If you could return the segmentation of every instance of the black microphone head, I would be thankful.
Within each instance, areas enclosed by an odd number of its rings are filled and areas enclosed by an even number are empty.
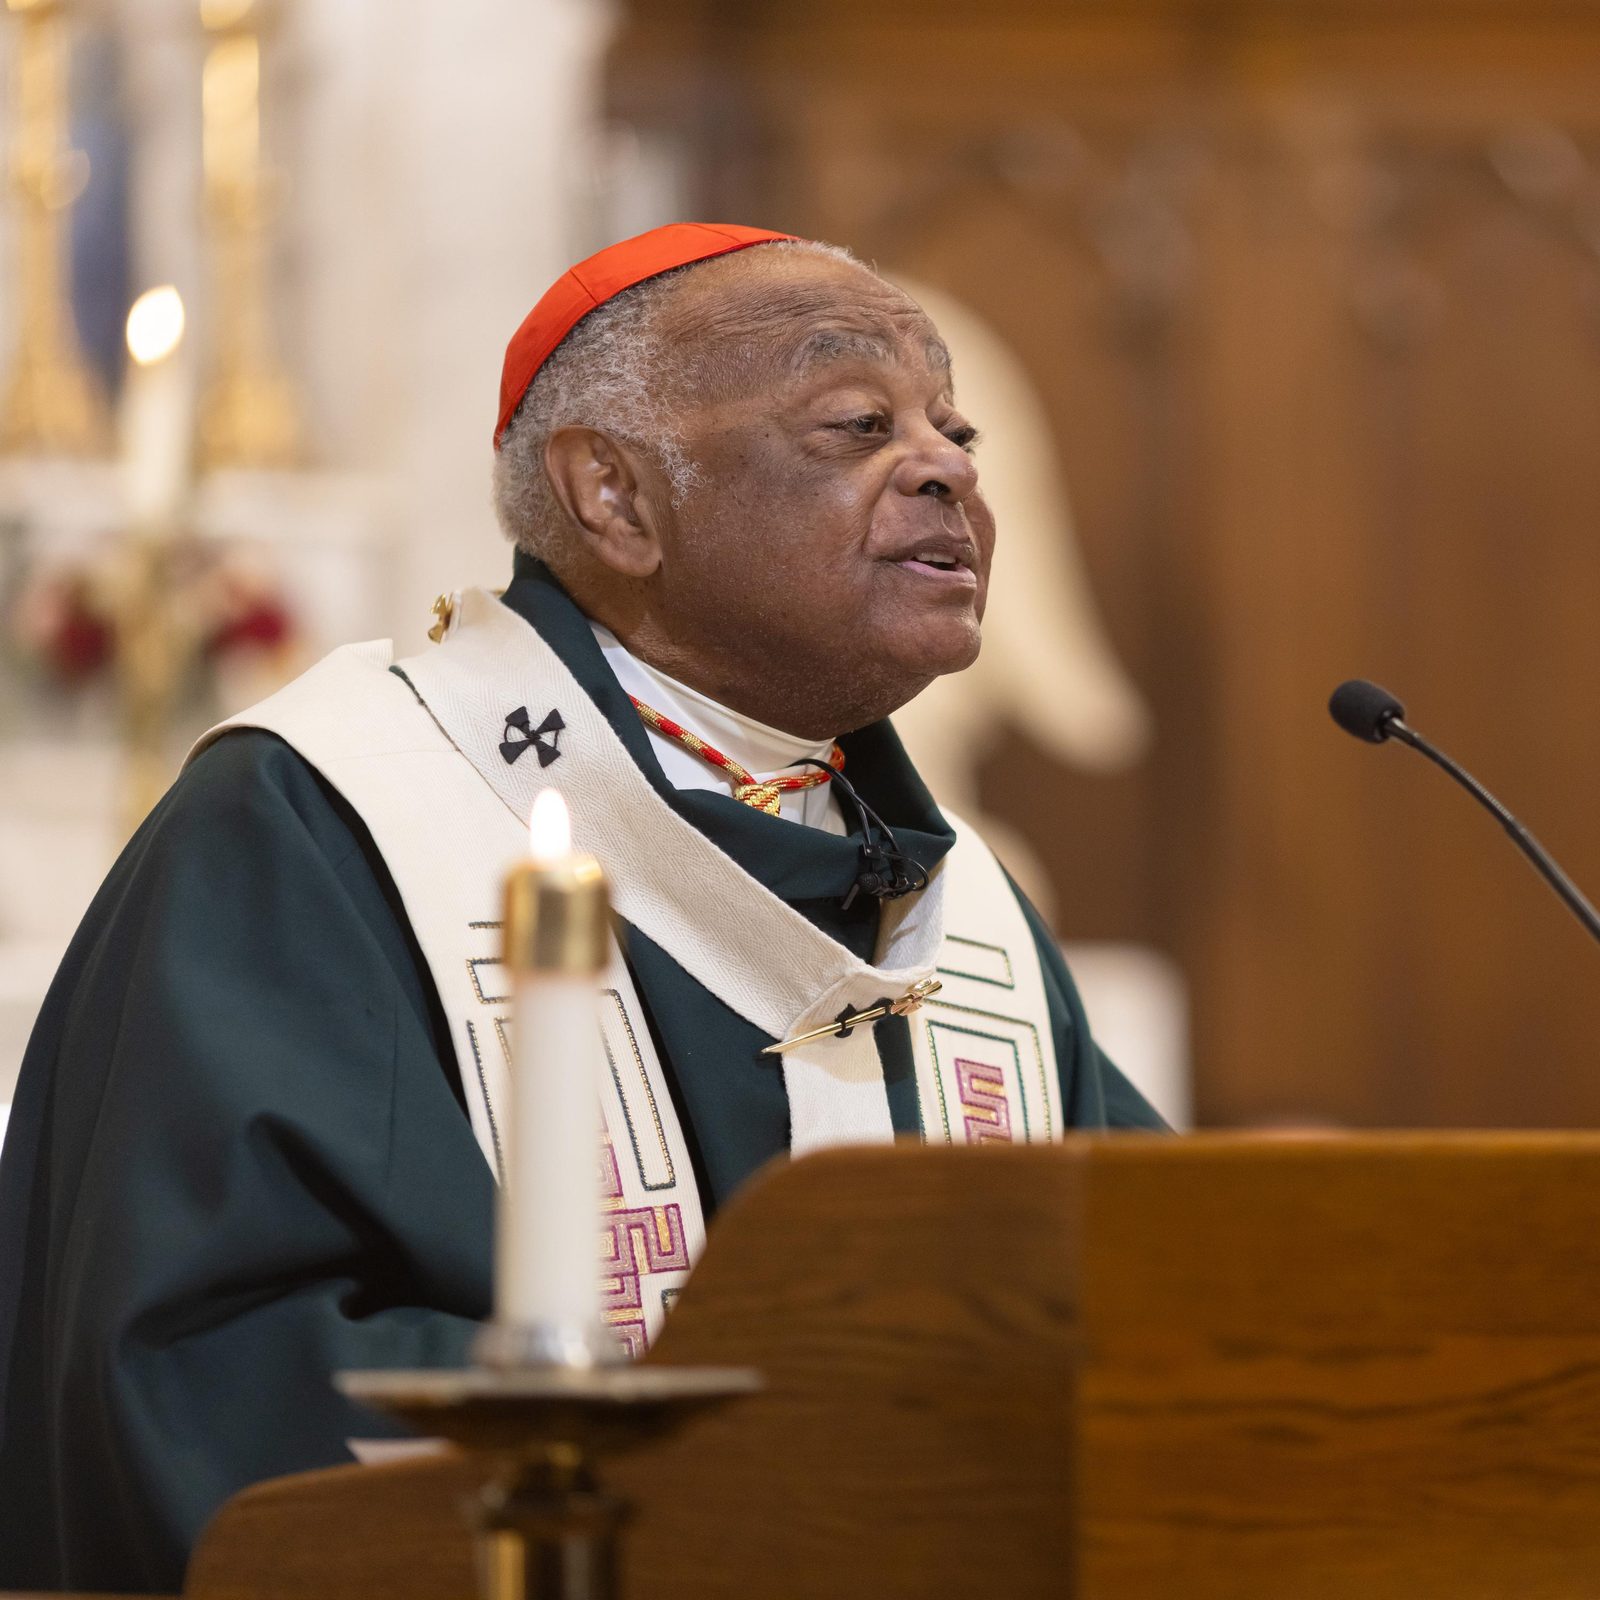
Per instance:
[[[1355,737],[1369,742],[1380,743],[1390,736],[1390,723],[1404,717],[1404,706],[1391,694],[1380,686],[1365,680],[1351,680],[1339,685],[1330,698],[1329,709],[1334,721],[1345,731]]]

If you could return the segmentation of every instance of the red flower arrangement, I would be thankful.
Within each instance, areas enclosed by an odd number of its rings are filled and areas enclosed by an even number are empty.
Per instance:
[[[112,672],[117,662],[119,608],[114,560],[87,560],[38,568],[24,583],[9,619],[13,651],[56,687],[81,691]],[[214,669],[252,655],[284,654],[297,642],[293,613],[277,584],[255,564],[223,546],[188,544],[170,566],[172,611],[184,619],[184,637],[195,656]]]

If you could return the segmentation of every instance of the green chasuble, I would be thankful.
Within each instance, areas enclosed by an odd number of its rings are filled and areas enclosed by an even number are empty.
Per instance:
[[[187,770],[127,847],[86,916],[44,1005],[26,1057],[0,1172],[0,1589],[177,1590],[197,1534],[225,1497],[258,1479],[348,1461],[346,1441],[386,1430],[329,1386],[337,1368],[459,1364],[490,1305],[493,1182],[465,1112],[450,1036],[430,977],[383,861],[353,810],[288,745],[258,730],[224,736]],[[543,568],[521,559],[505,601],[543,634],[606,715],[653,786],[748,872],[860,957],[871,957],[879,906],[864,896],[843,911],[860,843],[764,815],[719,793],[673,790],[582,615]],[[788,1112],[780,1063],[757,1054],[769,1040],[701,987],[657,946],[626,927],[621,939],[677,1104],[708,1215],[762,1164],[788,1150]],[[1030,908],[1044,971],[1068,1122],[1080,1127],[1161,1127],[1160,1119],[1097,1049],[1056,945]],[[888,726],[882,723],[843,740],[853,781],[914,858],[932,867],[954,838]],[[918,1129],[909,1032],[888,1092],[896,1128]]]

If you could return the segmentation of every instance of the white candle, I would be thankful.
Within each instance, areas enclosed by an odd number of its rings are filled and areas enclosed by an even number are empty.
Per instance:
[[[122,450],[126,507],[132,528],[147,532],[174,532],[182,513],[190,482],[194,416],[191,377],[181,349],[186,315],[177,289],[167,286],[147,291],[134,303],[127,320],[126,336],[130,359],[121,404]]]
[[[572,852],[568,812],[558,792],[540,793],[530,821],[530,857],[508,879],[505,956],[514,990],[512,1103],[497,1226],[496,1320],[503,1330],[529,1334],[522,1347],[553,1359],[584,1360],[600,1326],[599,1270],[601,1117],[599,1096],[602,1055],[598,1016],[598,980],[608,949],[607,903],[603,878],[593,858]]]

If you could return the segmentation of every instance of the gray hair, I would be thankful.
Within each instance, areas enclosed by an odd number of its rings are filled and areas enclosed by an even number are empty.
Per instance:
[[[662,334],[660,312],[680,276],[700,263],[690,263],[626,289],[583,317],[536,373],[505,431],[494,463],[493,500],[500,526],[517,548],[558,568],[575,543],[575,534],[551,487],[544,463],[546,444],[557,429],[575,425],[594,427],[650,453],[668,477],[674,506],[679,505],[700,481],[700,471],[684,452],[674,389],[672,352]],[[818,241],[774,241],[755,248],[806,252],[861,265],[850,251]]]

